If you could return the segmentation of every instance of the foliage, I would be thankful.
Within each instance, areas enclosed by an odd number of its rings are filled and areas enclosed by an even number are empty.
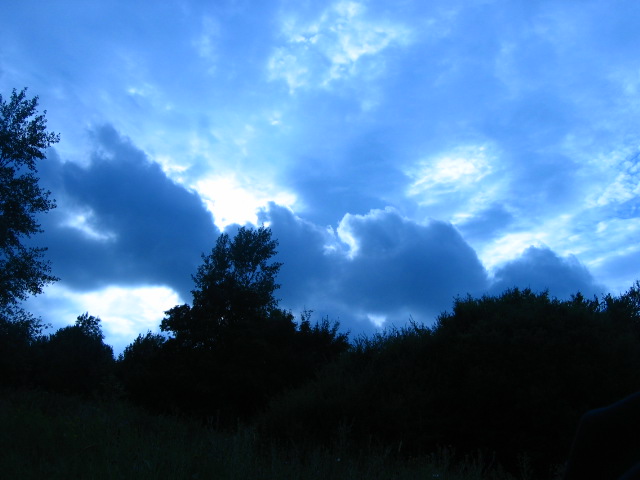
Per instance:
[[[88,312],[86,312],[77,317],[75,324],[76,327],[86,336],[93,339],[102,341],[104,339],[104,335],[102,331],[100,318],[89,315]]]
[[[325,365],[337,358],[350,348],[349,339],[349,332],[340,332],[340,322],[332,322],[326,317],[318,322],[311,323],[312,310],[305,310],[301,313],[294,344],[289,346],[294,348],[293,356],[294,360],[290,368],[297,370],[291,373],[296,380],[295,384],[302,383],[309,379]]]
[[[167,377],[169,365],[165,365],[165,354],[162,350],[166,340],[165,336],[148,331],[144,336],[140,334],[118,357],[117,367],[117,375],[130,400],[157,410],[168,410],[170,406],[162,402],[167,388]]]
[[[496,297],[456,299],[452,312],[442,314],[432,328],[414,326],[359,340],[350,352],[323,370],[317,380],[276,398],[260,422],[262,430],[290,441],[314,440],[325,442],[341,428],[347,427],[354,439],[366,444],[374,439],[386,445],[395,445],[410,454],[434,450],[440,445],[453,445],[462,453],[480,449],[515,470],[525,454],[533,469],[541,470],[562,462],[567,455],[578,420],[586,410],[607,404],[640,389],[640,337],[638,333],[638,288],[637,284],[621,297],[587,300],[578,294],[566,302],[550,298],[547,293],[536,294],[528,290],[509,290]]]
[[[37,214],[48,211],[56,206],[50,198],[50,193],[38,185],[36,162],[45,158],[46,149],[59,141],[58,135],[47,131],[45,115],[37,113],[38,97],[27,99],[25,90],[18,92],[14,89],[10,99],[6,102],[0,94],[0,315],[11,318],[20,313],[18,304],[29,295],[39,294],[45,285],[58,279],[51,275],[49,263],[43,259],[45,248],[31,247],[25,245],[25,240],[41,230],[36,218]]]
[[[0,315],[0,385],[26,386],[32,383],[34,364],[33,345],[39,341],[44,327],[40,320],[23,311],[16,312],[10,320]]]
[[[232,241],[227,233],[220,235],[211,253],[203,258],[203,263],[193,278],[197,289],[192,291],[193,299],[193,306],[183,305],[175,307],[167,312],[167,317],[161,322],[161,330],[169,332],[175,337],[177,343],[184,346],[199,348],[211,348],[220,340],[220,336],[231,332],[236,329],[244,330],[260,321],[265,321],[273,314],[277,307],[274,291],[280,286],[274,280],[282,264],[268,261],[276,254],[277,241],[271,239],[271,231],[264,227],[253,229],[241,227]]]
[[[112,380],[114,365],[113,351],[111,347],[103,343],[103,335],[99,318],[91,316],[86,313],[77,318],[75,325],[63,327],[39,342],[36,354],[38,364],[36,372],[37,384],[52,391],[85,395],[111,393],[106,390],[112,387]]]
[[[293,314],[279,308],[273,292],[280,286],[274,281],[281,264],[270,259],[276,254],[277,241],[271,239],[271,231],[264,227],[253,229],[241,227],[233,239],[226,234],[220,235],[211,253],[203,258],[203,263],[194,276],[193,305],[179,305],[168,311],[160,327],[171,336],[167,339],[149,333],[144,337],[140,336],[124,352],[118,363],[119,376],[132,400],[157,410],[196,415],[206,418],[216,426],[236,426],[239,419],[247,419],[263,409],[274,395],[310,379],[320,367],[349,347],[347,334],[338,333],[339,323],[332,324],[326,319],[312,326],[310,322],[311,312],[304,312],[299,326],[295,324]]]
[[[224,335],[225,340],[212,349],[200,348],[187,348],[170,339],[149,333],[144,337],[140,336],[124,351],[118,362],[119,375],[130,398],[136,402],[158,411],[194,415],[206,418],[216,427],[236,427],[238,419],[247,419],[262,409],[274,395],[310,379],[320,367],[348,348],[347,334],[336,333],[338,326],[325,320],[312,326],[308,325],[299,332],[290,314],[276,309],[268,320],[242,327],[234,326],[234,335]]]

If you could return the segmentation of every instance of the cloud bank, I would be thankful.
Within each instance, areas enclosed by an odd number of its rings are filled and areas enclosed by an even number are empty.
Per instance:
[[[86,165],[64,162],[52,152],[42,170],[42,181],[53,193],[60,207],[43,217],[44,234],[38,240],[49,247],[48,254],[62,283],[74,289],[88,291],[114,284],[124,286],[159,285],[171,288],[187,299],[192,286],[191,275],[199,263],[200,254],[210,249],[219,233],[199,196],[170,180],[158,165],[108,125],[93,131],[95,149]]]

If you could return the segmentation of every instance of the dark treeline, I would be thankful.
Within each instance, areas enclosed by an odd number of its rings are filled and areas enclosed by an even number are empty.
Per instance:
[[[252,424],[262,436],[301,446],[331,444],[341,435],[352,449],[370,445],[387,446],[400,455],[417,456],[446,446],[461,454],[479,452],[492,461],[517,470],[524,460],[540,472],[565,462],[579,418],[589,409],[602,406],[640,390],[640,282],[623,295],[589,299],[578,294],[565,302],[531,290],[509,290],[498,296],[457,298],[451,312],[441,314],[432,327],[417,324],[351,340],[327,319],[312,324],[310,312],[303,312],[297,323],[291,313],[280,309],[274,295],[279,264],[271,261],[277,245],[268,228],[240,229],[234,239],[223,233],[194,276],[193,304],[179,305],[166,312],[160,326],[162,332],[139,335],[116,360],[111,347],[105,344],[99,319],[83,313],[74,324],[44,336],[40,323],[31,317],[0,322],[0,377],[5,386],[34,387],[71,394],[123,398],[155,412],[199,418],[214,428],[229,429]]]
[[[588,410],[610,404],[640,389],[640,284],[636,283],[628,292],[618,297],[606,296],[601,301],[576,295],[571,300],[562,301],[528,290],[509,290],[498,296],[456,299],[452,313],[443,313],[432,327],[416,325],[357,340],[347,353],[323,370],[315,380],[274,400],[260,421],[260,426],[270,435],[292,440],[326,442],[341,428],[362,443],[377,441],[410,455],[416,455],[450,445],[460,454],[478,452],[515,472],[525,462],[548,479],[549,468],[562,465],[567,458],[579,419]]]

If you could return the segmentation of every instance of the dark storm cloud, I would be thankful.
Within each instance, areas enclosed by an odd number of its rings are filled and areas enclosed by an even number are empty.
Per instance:
[[[605,292],[605,288],[595,282],[589,270],[573,256],[562,258],[548,248],[529,247],[520,257],[507,263],[496,270],[491,292],[497,294],[509,288],[530,288],[535,291],[548,290],[551,296],[565,299],[579,292],[588,297],[595,295],[599,296]]]
[[[346,216],[339,228],[354,238],[358,248],[353,258],[345,263],[343,286],[345,296],[348,302],[359,300],[362,309],[375,313],[405,312],[424,322],[447,306],[455,296],[468,293],[477,294],[486,287],[486,273],[475,252],[464,240],[450,223],[432,221],[426,225],[421,225],[400,216],[395,210],[374,211],[364,216]]]
[[[354,314],[355,306],[346,304],[342,285],[341,268],[344,261],[345,245],[340,242],[332,228],[319,226],[295,215],[288,209],[272,203],[260,215],[260,220],[269,223],[274,238],[278,240],[279,244],[276,260],[283,263],[277,280],[281,287],[275,294],[280,300],[280,307],[291,310],[297,317],[304,309],[314,311],[312,321],[327,317],[333,321],[339,321],[343,330],[350,330],[353,334],[370,333],[375,329],[373,325]]]
[[[402,217],[394,210],[375,210],[363,216],[348,215],[342,220],[337,234],[294,216],[289,210],[272,204],[263,215],[263,220],[269,220],[274,236],[280,243],[278,259],[284,263],[279,279],[283,286],[279,292],[284,304],[295,309],[306,307],[340,318],[344,326],[356,332],[372,328],[372,323],[362,321],[370,314],[386,317],[390,323],[403,324],[411,316],[419,321],[430,322],[442,310],[449,307],[453,298],[457,295],[480,293],[486,288],[486,273],[473,250],[450,224],[434,221],[426,225],[417,224]],[[353,241],[357,246],[355,251],[350,251],[346,243]]]
[[[46,217],[42,242],[47,245],[55,274],[66,284],[75,289],[89,290],[110,284],[127,285],[164,285],[172,287],[186,299],[192,286],[190,276],[198,266],[201,253],[211,248],[218,233],[208,212],[197,194],[188,191],[167,178],[157,163],[153,163],[139,150],[108,125],[94,131],[95,150],[88,165],[82,166],[69,162],[63,163],[53,155],[41,172],[43,183],[51,189],[61,207]]]
[[[336,244],[335,234],[332,229],[324,228],[295,216],[289,209],[270,202],[268,209],[261,211],[260,220],[268,222],[272,232],[273,238],[278,240],[279,245],[276,260],[283,263],[278,278],[281,288],[277,294],[288,305],[296,309],[303,308],[308,300],[314,296],[320,297],[331,289],[331,281],[336,271],[336,255],[332,255],[330,251],[326,248]]]

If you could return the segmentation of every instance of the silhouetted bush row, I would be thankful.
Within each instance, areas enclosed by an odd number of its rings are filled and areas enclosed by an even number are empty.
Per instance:
[[[116,359],[104,341],[99,319],[83,313],[73,326],[64,327],[51,335],[41,335],[41,324],[30,318],[0,323],[0,364],[3,386],[25,386],[81,395],[122,396],[153,411],[194,416],[215,427],[235,427],[239,421],[254,423],[263,435],[299,445],[334,445],[337,437],[348,438],[348,446],[387,445],[402,454],[417,455],[452,445],[460,453],[482,452],[505,465],[515,467],[524,454],[539,469],[564,462],[580,416],[589,409],[602,406],[640,390],[640,283],[636,283],[626,294],[589,300],[579,295],[565,302],[528,290],[509,290],[498,296],[456,299],[451,313],[442,313],[432,327],[415,324],[347,342],[347,337],[326,319],[312,326],[309,312],[304,312],[298,324],[285,311],[249,324],[227,324],[223,343],[210,348],[180,345],[174,338],[149,332],[140,336]]]
[[[551,298],[547,294],[515,289],[506,291],[500,296],[456,299],[452,313],[443,313],[432,328],[416,325],[357,340],[349,352],[323,370],[317,379],[276,398],[259,421],[260,428],[267,435],[295,442],[330,442],[337,432],[347,430],[354,444],[376,442],[393,446],[411,455],[432,451],[439,446],[453,445],[460,453],[481,451],[514,469],[524,455],[538,469],[561,463],[566,459],[580,416],[590,409],[608,404],[640,389],[640,283],[626,293],[618,297],[606,296],[602,301],[586,299],[579,294],[566,302]]]
[[[112,394],[116,391],[115,364],[112,347],[104,344],[104,336],[101,329],[100,319],[86,313],[79,316],[74,325],[61,328],[51,335],[42,335],[42,323],[32,317],[24,316],[18,322],[0,318],[0,374],[2,378],[3,386],[24,387],[36,387],[68,394],[76,394],[86,396]]]
[[[184,348],[173,339],[149,332],[145,336],[140,335],[120,356],[117,366],[118,375],[130,399],[139,404],[157,411],[178,414],[196,415],[218,426],[235,426],[239,420],[246,420],[264,409],[273,396],[312,379],[324,364],[330,362],[349,347],[346,335],[338,332],[338,324],[330,324],[326,319],[311,326],[307,318],[297,325],[289,313],[276,319],[272,318],[247,326],[227,328],[234,331],[225,333],[226,343],[216,348]]]

